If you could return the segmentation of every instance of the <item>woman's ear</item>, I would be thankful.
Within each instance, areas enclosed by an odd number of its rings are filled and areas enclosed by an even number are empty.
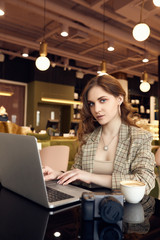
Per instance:
[[[121,105],[124,100],[124,97],[121,95],[119,95],[118,98],[118,104]]]

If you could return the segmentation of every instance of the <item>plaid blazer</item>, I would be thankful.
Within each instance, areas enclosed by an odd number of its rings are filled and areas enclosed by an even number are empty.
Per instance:
[[[125,180],[137,180],[146,183],[146,194],[148,194],[155,185],[155,176],[154,172],[155,162],[154,154],[151,152],[151,148],[152,134],[144,129],[138,128],[134,126],[130,126],[123,124],[121,124],[118,143],[115,156],[114,163],[114,169],[112,175],[112,189],[120,189],[120,181]],[[100,138],[102,129],[102,127],[99,127],[92,132],[92,133],[87,136],[87,140],[86,144],[82,145],[79,151],[75,157],[75,162],[72,168],[76,168],[91,172],[93,171],[93,165],[94,159]]]

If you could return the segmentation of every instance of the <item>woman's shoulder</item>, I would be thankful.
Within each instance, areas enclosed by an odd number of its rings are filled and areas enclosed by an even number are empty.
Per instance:
[[[98,127],[92,132],[84,135],[85,142],[86,141],[91,141],[89,140],[93,141],[97,140],[99,135],[100,135],[102,128],[100,127],[102,126]]]
[[[133,137],[138,138],[142,138],[140,139],[145,138],[152,137],[152,133],[142,128],[134,126],[129,126],[129,131],[132,137],[135,138]]]

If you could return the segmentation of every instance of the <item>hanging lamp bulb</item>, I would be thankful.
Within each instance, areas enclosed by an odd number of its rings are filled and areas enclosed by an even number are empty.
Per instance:
[[[3,0],[1,0],[0,3],[0,16],[4,16],[5,14],[5,4]]]
[[[37,58],[35,63],[37,68],[42,71],[43,71],[47,70],[50,66],[50,60],[46,57],[47,55],[47,43],[44,41],[43,40],[40,44],[40,56]]]
[[[142,13],[144,6],[144,0],[142,0],[142,2],[140,14],[140,22],[137,24],[135,26],[132,31],[132,34],[135,39],[135,40],[139,41],[143,41],[147,39],[149,37],[150,33],[150,29],[148,25],[142,21]]]
[[[149,37],[150,33],[150,29],[148,25],[144,23],[140,23],[138,24],[134,27],[132,32],[133,36],[135,39],[135,40],[139,41],[143,41],[147,39]]]
[[[157,7],[160,7],[160,0],[153,0],[153,4]]]
[[[141,88],[139,89],[143,92],[148,92],[150,89],[150,85],[147,80],[148,80],[148,75],[146,71],[145,70],[142,74],[142,79],[141,77],[142,82],[139,87]]]

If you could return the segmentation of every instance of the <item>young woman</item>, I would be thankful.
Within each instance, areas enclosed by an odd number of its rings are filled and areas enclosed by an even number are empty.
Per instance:
[[[129,105],[125,100],[126,94],[118,80],[108,75],[92,78],[85,88],[82,95],[83,107],[81,113],[81,123],[79,133],[79,139],[81,143],[79,151],[75,157],[75,162],[71,170],[64,173],[57,172],[47,167],[43,169],[45,180],[58,179],[58,183],[65,185],[77,180],[87,183],[93,183],[107,188],[118,189],[120,188],[120,181],[125,180],[137,180],[146,183],[146,193],[148,194],[154,186],[155,182],[154,167],[155,163],[154,156],[151,151],[151,147],[152,135],[148,132],[136,126],[130,117],[131,109]]]

